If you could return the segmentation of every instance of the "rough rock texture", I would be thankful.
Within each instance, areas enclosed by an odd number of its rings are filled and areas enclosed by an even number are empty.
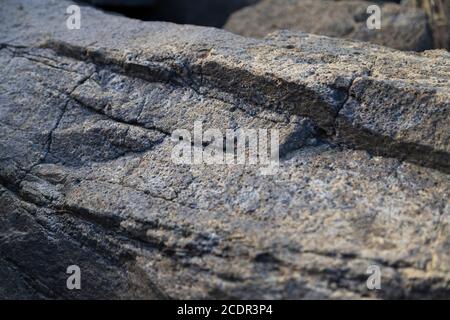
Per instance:
[[[0,298],[448,298],[450,293],[450,226],[449,177],[450,57],[446,51],[431,51],[421,54],[404,53],[362,43],[281,31],[263,40],[243,38],[218,29],[136,21],[82,7],[82,29],[66,30],[64,14],[68,1],[6,1],[2,4],[0,46]],[[169,158],[174,145],[169,136],[174,129],[189,128],[199,119],[206,128],[277,128],[281,131],[282,157],[278,175],[264,176],[256,165],[175,165]],[[66,290],[66,267],[75,264],[82,268],[82,291]],[[368,291],[366,269],[372,263],[382,268],[382,290]]]
[[[382,16],[382,30],[368,30],[366,23],[368,17],[367,8],[376,2],[348,0],[337,1],[333,0],[264,0],[257,4],[241,9],[231,16],[224,28],[237,34],[254,37],[263,37],[272,32],[282,29],[287,29],[334,37],[347,38],[370,42],[402,50],[422,51],[433,48],[433,38],[429,30],[426,13],[410,6],[391,3],[377,4],[381,6]]]

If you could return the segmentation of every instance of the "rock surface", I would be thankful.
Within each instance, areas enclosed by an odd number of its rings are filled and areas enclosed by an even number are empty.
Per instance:
[[[433,38],[429,30],[426,13],[407,5],[402,5],[390,2],[380,4],[382,21],[381,30],[368,30],[366,22],[368,18],[367,9],[370,5],[376,4],[375,2],[348,0],[337,1],[333,0],[264,0],[257,4],[244,8],[234,13],[225,25],[225,29],[237,34],[254,37],[263,37],[272,32],[283,29],[293,30],[334,37],[355,39],[403,50],[421,51],[433,48]]]
[[[450,293],[450,226],[449,177],[450,57],[446,51],[431,51],[421,54],[405,53],[373,45],[290,32],[278,32],[262,40],[241,37],[218,29],[137,21],[82,7],[82,30],[66,30],[64,12],[70,2],[46,0],[38,2],[5,0],[0,16],[3,31],[0,37],[0,298],[315,298],[448,298]],[[275,128],[281,130],[282,156],[278,175],[264,176],[256,165],[175,165],[170,157],[174,144],[169,137],[175,129],[190,128],[200,119],[205,128]],[[382,267],[382,290],[368,291],[366,270],[372,263]],[[68,291],[66,268],[74,263],[82,269],[82,290]]]

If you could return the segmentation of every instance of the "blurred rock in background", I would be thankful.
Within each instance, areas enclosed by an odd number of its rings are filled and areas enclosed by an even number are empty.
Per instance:
[[[233,14],[225,26],[225,29],[238,34],[254,37],[262,37],[276,30],[287,29],[334,37],[347,38],[370,42],[402,50],[409,50],[420,51],[433,48],[433,37],[429,27],[427,15],[425,11],[409,3],[398,4],[393,2],[373,2],[350,0],[337,1],[333,0],[264,0],[256,5],[245,8]],[[368,17],[367,8],[373,4],[379,4],[382,11],[382,30],[368,30],[366,23]]]
[[[450,1],[446,0],[409,0],[406,2],[416,2],[412,4],[423,9],[427,13],[434,40],[434,44],[436,48],[450,48]]]

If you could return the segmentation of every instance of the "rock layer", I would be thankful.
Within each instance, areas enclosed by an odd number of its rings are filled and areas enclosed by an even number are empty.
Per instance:
[[[263,40],[244,38],[218,29],[136,21],[82,7],[82,30],[66,30],[64,13],[69,1],[6,1],[0,14],[3,32],[0,36],[0,183],[0,296],[4,298],[195,298],[448,298],[450,281],[449,124],[450,69],[448,52],[440,51],[412,54],[350,41],[286,32],[275,33]],[[282,157],[278,175],[265,176],[253,165],[175,165],[171,160],[171,133],[178,128],[192,129],[194,121],[202,121],[204,128],[263,128],[280,130]],[[83,288],[79,291],[66,290],[66,267],[73,264],[81,266]],[[366,269],[373,263],[382,268],[382,291],[369,291],[366,286]]]

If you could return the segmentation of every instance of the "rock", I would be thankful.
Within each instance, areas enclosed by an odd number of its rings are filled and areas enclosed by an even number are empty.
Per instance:
[[[0,36],[0,298],[363,298],[446,298],[450,295],[449,108],[449,52],[406,53],[363,43],[290,32],[278,32],[260,40],[241,37],[218,29],[154,22],[142,22],[83,7],[81,30],[66,30],[64,12],[70,1],[5,1],[0,16],[3,32]],[[194,121],[203,121],[203,128],[258,128],[279,130],[282,154],[277,175],[262,175],[257,165],[177,165],[170,159],[174,143],[169,137],[175,129],[192,129]],[[382,269],[382,290],[369,291],[366,286],[368,265],[376,264]],[[78,265],[82,271],[82,291],[66,289],[67,266]]]
[[[365,41],[402,50],[422,51],[433,48],[433,38],[429,31],[427,17],[424,11],[416,9],[411,6],[392,3],[380,4],[382,16],[382,30],[368,30],[366,22],[368,17],[367,8],[375,2],[345,0],[341,1],[325,0],[264,0],[257,4],[244,8],[234,13],[225,25],[225,29],[240,35],[255,37],[263,37],[272,32],[282,29],[294,30],[333,37],[347,38]]]
[[[428,20],[428,26],[432,35],[433,39],[434,48],[446,48],[448,51],[450,48],[450,2],[447,0],[402,0],[401,3],[406,7],[415,8],[419,8],[425,12],[427,16]]]

